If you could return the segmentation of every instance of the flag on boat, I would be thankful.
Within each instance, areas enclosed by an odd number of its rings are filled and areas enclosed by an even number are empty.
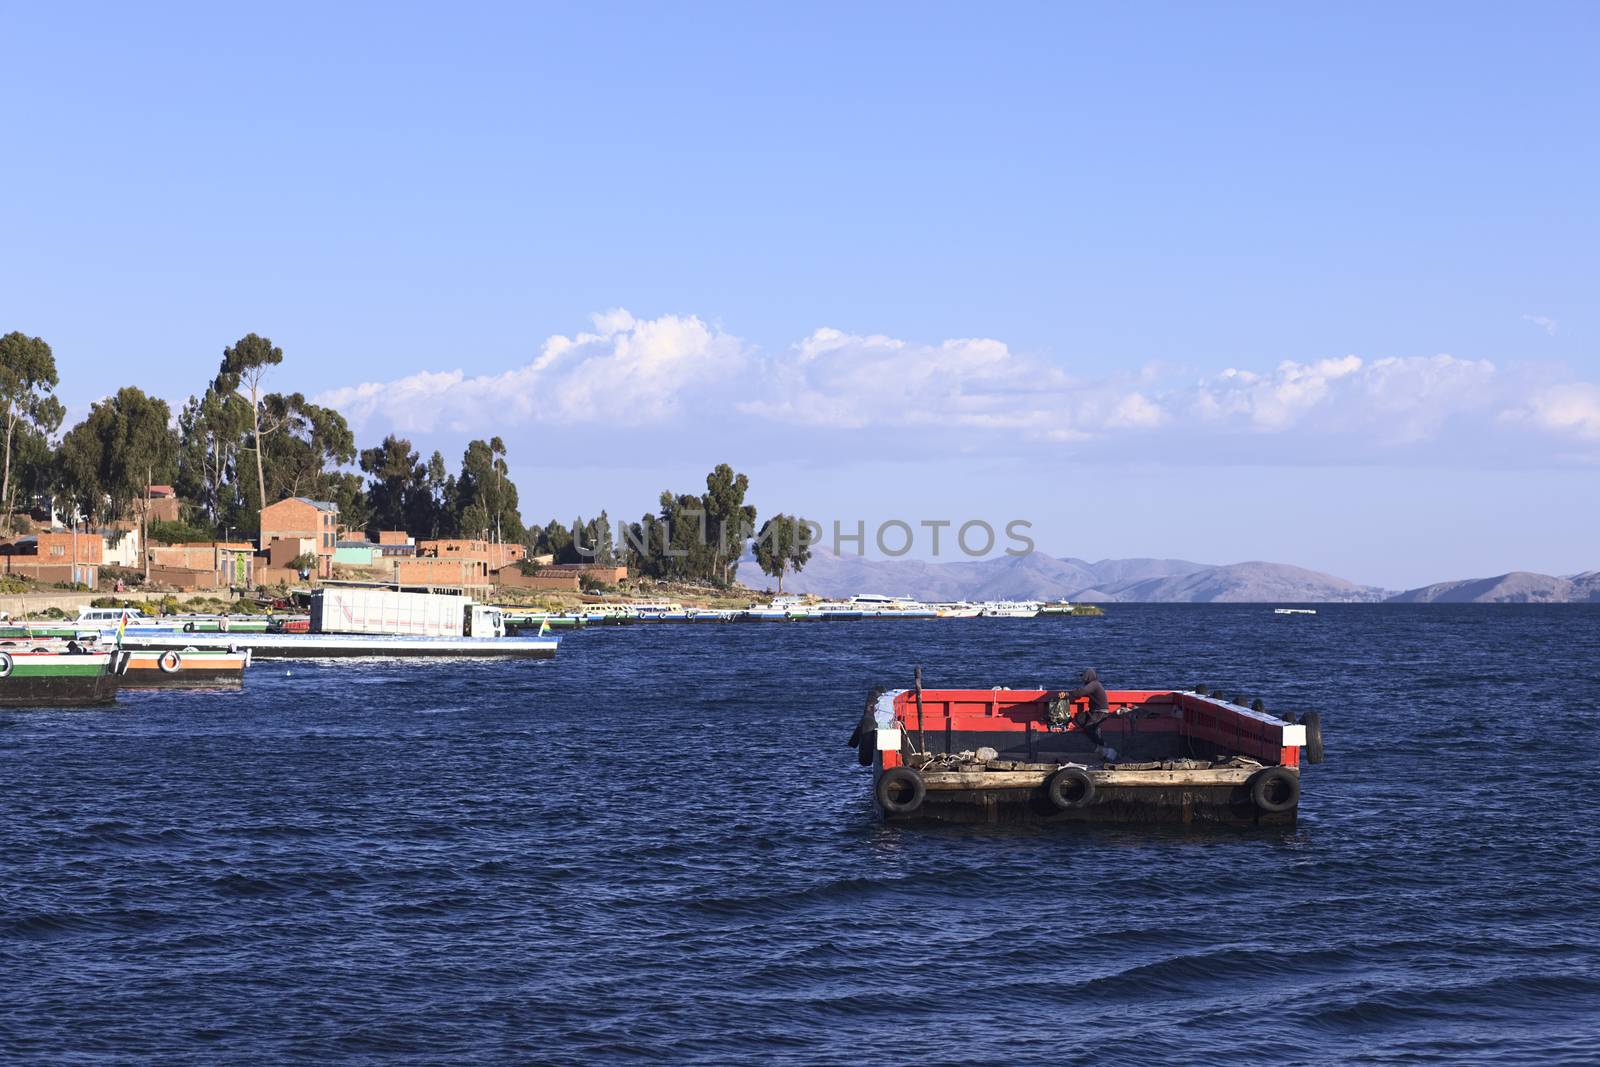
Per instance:
[[[537,635],[540,637],[544,637],[548,635],[551,629],[548,616],[542,618],[541,625]]]
[[[119,650],[129,619],[128,611],[124,610],[120,617],[116,633],[116,646]]]

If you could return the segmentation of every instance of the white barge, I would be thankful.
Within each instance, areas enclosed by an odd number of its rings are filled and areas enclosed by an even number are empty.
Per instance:
[[[199,634],[129,628],[124,635],[122,648],[135,651],[248,650],[254,660],[314,658],[500,657],[505,658],[549,658],[557,655],[559,637],[433,637],[404,635],[348,634],[242,633]]]
[[[410,592],[348,582],[343,585],[330,584],[312,593],[310,632],[177,632],[150,626],[127,627],[121,645],[132,651],[246,650],[257,660],[301,658],[402,658],[431,657],[548,658],[556,655],[560,638],[548,636],[507,637],[501,608],[477,604],[464,595],[433,592]]]

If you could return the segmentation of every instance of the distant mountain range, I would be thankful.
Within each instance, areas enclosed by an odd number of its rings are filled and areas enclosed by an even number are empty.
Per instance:
[[[1426,603],[1600,603],[1600,570],[1560,577],[1518,571],[1492,578],[1446,582],[1398,593],[1291,565],[1256,561],[1218,566],[1171,559],[1126,559],[1092,562],[1043,554],[949,563],[840,556],[818,547],[802,573],[786,575],[785,591],[843,598],[859,593],[884,593],[935,602],[1025,599],[1095,602],[1246,603],[1375,602]],[[739,565],[738,579],[751,589],[774,588],[776,583],[748,559]]]
[[[1418,603],[1600,603],[1600,571],[1591,571],[1565,577],[1560,577],[1530,572],[1516,571],[1494,577],[1445,582],[1407,591],[1391,598],[1395,602]]]
[[[817,548],[802,573],[785,576],[785,590],[839,598],[866,592],[915,597],[927,601],[1033,599],[1090,602],[1373,602],[1385,599],[1386,591],[1286,564],[1251,562],[1220,566],[1168,559],[1127,559],[1092,562],[1037,553],[958,563],[873,559],[838,555]],[[739,580],[751,588],[771,588],[776,584],[748,560],[740,565]]]

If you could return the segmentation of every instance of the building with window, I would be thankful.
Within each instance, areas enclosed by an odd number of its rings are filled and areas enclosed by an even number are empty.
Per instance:
[[[0,556],[4,556],[4,572],[48,583],[79,583],[95,589],[98,585],[99,569],[103,561],[104,540],[99,534],[75,529],[57,529],[17,538],[0,547]]]
[[[317,561],[315,573],[324,579],[331,576],[334,556],[337,549],[337,531],[338,508],[334,503],[295,496],[272,504],[261,511],[258,545],[261,551],[271,554],[273,542],[301,542],[310,542]]]

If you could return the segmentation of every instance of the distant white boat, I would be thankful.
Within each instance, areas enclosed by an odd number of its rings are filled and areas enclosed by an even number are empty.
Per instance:
[[[969,618],[978,617],[982,611],[982,605],[968,602],[954,602],[950,603],[940,603],[929,605],[937,613],[939,618]]]
[[[1294,615],[1298,614],[1313,615],[1317,614],[1316,609],[1294,608],[1275,608],[1275,614],[1284,615]]]
[[[1043,604],[1033,601],[991,601],[982,605],[981,616],[992,618],[1032,618],[1038,616]]]
[[[816,618],[820,614],[818,610],[805,602],[801,597],[792,595],[781,595],[774,597],[768,605],[754,604],[744,612],[745,617],[757,621],[787,621],[795,619]]]
[[[814,605],[814,612],[828,619],[881,618],[937,618],[937,612],[933,607],[911,598],[887,596],[876,594],[859,594],[846,601],[828,601]]]

